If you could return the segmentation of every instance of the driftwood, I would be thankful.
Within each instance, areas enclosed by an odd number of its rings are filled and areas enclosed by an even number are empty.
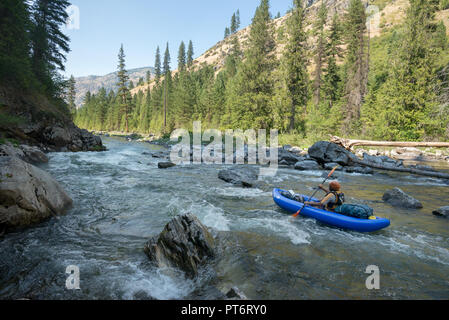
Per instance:
[[[379,141],[357,140],[345,139],[335,136],[331,136],[331,142],[341,146],[348,150],[352,150],[356,146],[371,146],[394,147],[423,147],[444,148],[449,148],[449,142],[399,142]]]
[[[412,168],[401,167],[385,166],[374,163],[364,160],[359,159],[355,156],[351,158],[352,162],[360,165],[369,167],[381,170],[401,172],[414,174],[424,176],[432,177],[436,178],[447,179],[449,180],[449,174],[447,173],[432,171],[421,170]]]

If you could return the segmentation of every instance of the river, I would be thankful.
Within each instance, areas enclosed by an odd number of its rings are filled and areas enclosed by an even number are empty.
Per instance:
[[[275,177],[263,177],[259,188],[247,189],[232,186],[216,178],[220,166],[180,166],[166,170],[157,169],[157,159],[142,153],[156,151],[162,147],[114,138],[103,138],[108,151],[99,153],[51,153],[49,163],[40,166],[58,180],[74,201],[73,208],[64,215],[23,231],[7,234],[0,242],[0,299],[148,299],[215,299],[216,291],[238,286],[250,299],[449,299],[449,220],[431,215],[433,210],[449,204],[449,183],[442,180],[377,171],[374,175],[339,174],[348,202],[364,203],[374,207],[376,216],[391,218],[392,225],[387,229],[371,234],[344,231],[319,224],[315,220],[302,218],[293,219],[274,204],[270,193],[275,186],[309,195],[321,180],[322,171],[302,172],[280,167]],[[197,215],[202,222],[219,234],[230,235],[217,263],[204,269],[197,280],[186,279],[181,273],[170,276],[151,266],[143,251],[144,244],[151,237],[160,233],[167,222],[177,215],[190,212]],[[395,185],[421,201],[425,207],[421,210],[405,210],[394,208],[381,201],[383,193]],[[80,290],[67,290],[65,284],[68,276],[65,272],[68,265],[77,265],[80,271]],[[378,266],[380,271],[380,290],[368,290],[365,285],[367,277],[366,268],[371,265]]]

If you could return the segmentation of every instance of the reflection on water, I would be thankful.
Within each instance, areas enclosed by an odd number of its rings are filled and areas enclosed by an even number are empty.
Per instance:
[[[434,209],[448,204],[449,184],[443,180],[385,172],[378,172],[370,176],[339,173],[348,202],[362,202],[374,207],[376,215],[392,219],[391,228],[371,234],[361,234],[324,226],[311,219],[293,219],[274,204],[271,197],[271,188],[278,187],[308,194],[321,180],[322,172],[303,172],[282,168],[275,177],[262,177],[259,188],[249,189],[234,187],[216,178],[219,166],[199,166],[177,167],[167,170],[157,170],[157,159],[141,154],[160,147],[108,138],[104,139],[109,151],[102,153],[56,153],[50,155],[50,163],[44,166],[64,187],[74,200],[74,206],[63,218],[51,220],[23,232],[10,234],[0,241],[0,298],[68,299],[173,299],[196,298],[196,289],[215,285],[222,289],[237,285],[249,297],[255,299],[449,299],[449,221],[431,215]],[[220,259],[211,266],[213,272],[206,273],[195,281],[185,279],[181,273],[171,277],[149,265],[142,247],[148,238],[159,233],[172,216],[192,211],[205,224],[217,232],[229,235]],[[381,201],[383,193],[396,185],[421,201],[425,207],[421,210],[395,209]],[[65,268],[69,265],[79,265],[81,274],[81,290],[74,292],[65,289]],[[367,265],[378,265],[381,273],[381,290],[369,291],[365,286]]]

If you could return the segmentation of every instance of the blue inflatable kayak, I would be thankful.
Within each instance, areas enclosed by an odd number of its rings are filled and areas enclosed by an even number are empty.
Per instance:
[[[361,232],[374,232],[385,228],[390,225],[390,220],[383,218],[377,218],[372,220],[355,218],[317,208],[307,206],[302,210],[301,215],[315,219],[326,224],[340,228]],[[283,209],[293,214],[297,212],[303,207],[303,203],[295,201],[283,196],[280,192],[287,192],[280,189],[273,189],[273,198],[276,204]],[[305,201],[309,201],[308,197],[304,196]],[[311,201],[319,201],[316,199],[311,199]]]

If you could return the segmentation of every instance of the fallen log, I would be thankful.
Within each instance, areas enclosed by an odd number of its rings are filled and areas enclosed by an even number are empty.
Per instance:
[[[360,165],[369,167],[381,170],[390,171],[402,172],[431,177],[444,179],[448,179],[449,181],[449,174],[447,173],[440,172],[434,171],[428,171],[411,168],[403,167],[384,166],[377,164],[365,160],[361,160],[355,156],[350,158],[352,162]]]
[[[380,141],[358,140],[346,139],[335,136],[331,136],[331,142],[341,146],[348,150],[352,150],[356,146],[394,147],[422,147],[443,148],[449,148],[449,142],[402,142]]]

